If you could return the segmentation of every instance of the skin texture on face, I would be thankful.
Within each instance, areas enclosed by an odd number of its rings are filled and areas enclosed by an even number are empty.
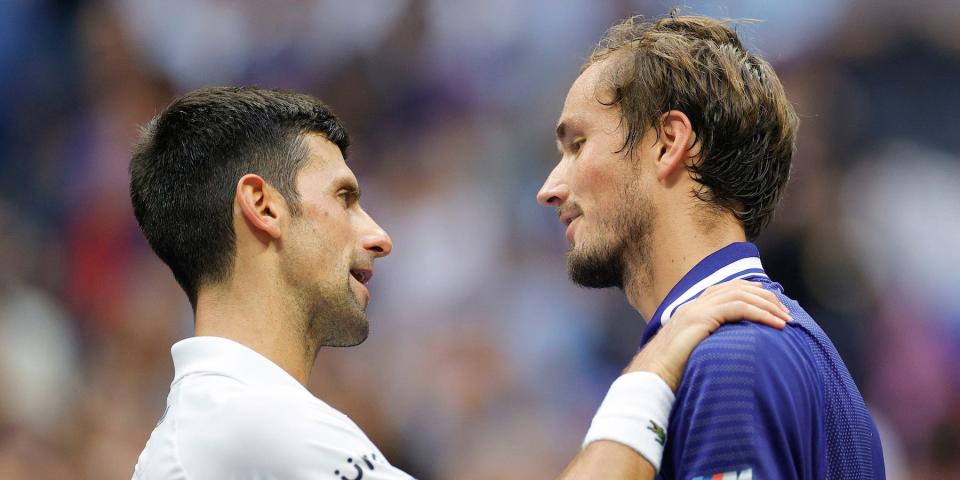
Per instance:
[[[339,149],[321,135],[307,134],[303,139],[309,158],[297,178],[300,206],[298,215],[293,216],[283,236],[279,262],[279,281],[292,300],[299,317],[303,319],[303,333],[309,346],[354,346],[366,340],[369,329],[365,311],[371,295],[364,284],[372,274],[374,259],[388,255],[392,247],[389,237],[359,205],[360,190],[354,175],[347,166]]]
[[[658,211],[649,194],[651,168],[642,168],[642,159],[623,150],[625,138],[619,108],[607,104],[611,94],[599,81],[603,71],[601,62],[586,69],[574,83],[567,95],[557,128],[557,138],[561,159],[549,176],[538,194],[538,200],[542,205],[556,207],[563,223],[568,225],[566,233],[570,248],[567,254],[567,265],[571,280],[582,286],[596,288],[614,287],[623,288],[628,265],[645,265],[650,253],[650,235]]]

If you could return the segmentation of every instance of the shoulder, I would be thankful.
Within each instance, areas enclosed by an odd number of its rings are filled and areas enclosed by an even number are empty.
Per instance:
[[[305,469],[315,473],[332,472],[351,455],[369,454],[374,451],[372,445],[358,428],[344,415],[304,392],[281,388],[267,390],[254,388],[226,380],[207,380],[206,383],[222,383],[220,390],[213,396],[209,389],[183,390],[177,421],[180,455],[185,468],[200,478],[225,478],[249,472],[290,472],[290,468]]]
[[[799,325],[790,324],[782,331],[748,322],[741,322],[723,326],[699,345],[692,353],[685,373],[677,392],[677,403],[681,414],[695,404],[713,406],[718,411],[730,412],[770,408],[780,410],[778,403],[788,402],[802,408],[796,412],[799,416],[804,411],[813,411],[822,399],[821,384],[809,345]]]
[[[802,376],[803,372],[814,372],[810,348],[801,326],[797,323],[790,323],[783,331],[749,322],[739,322],[724,325],[698,345],[691,354],[687,370],[688,376],[717,375],[740,377],[758,374],[765,372],[777,372],[784,376]],[[808,379],[795,378],[804,381]]]
[[[810,444],[815,435],[815,420],[822,410],[822,391],[802,332],[794,326],[781,331],[751,323],[736,323],[723,326],[699,345],[692,354],[677,393],[670,420],[669,463],[668,471],[675,471],[683,478],[715,472],[750,471],[763,478],[795,478],[790,469],[808,452],[814,451]]]

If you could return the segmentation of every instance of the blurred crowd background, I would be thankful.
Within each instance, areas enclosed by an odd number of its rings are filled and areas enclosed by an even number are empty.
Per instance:
[[[359,348],[321,350],[311,385],[316,394],[354,419],[394,463],[422,479],[552,478],[574,454],[605,389],[635,351],[644,323],[618,292],[577,289],[565,278],[563,233],[554,211],[536,206],[534,195],[557,159],[552,132],[567,89],[605,29],[629,14],[661,16],[676,4],[662,1],[532,0],[124,0],[110,1],[2,0],[0,12],[0,479],[126,479],[163,408],[173,372],[169,346],[192,333],[192,311],[168,270],[154,257],[137,229],[127,194],[129,151],[142,125],[179,94],[205,85],[248,84],[295,89],[321,96],[343,118],[356,141],[349,162],[363,186],[365,207],[394,238],[394,254],[378,263],[370,311],[371,337]],[[960,86],[960,2],[921,0],[687,1],[685,12],[761,20],[737,27],[747,44],[774,64],[803,121],[791,185],[771,227],[759,243],[766,269],[825,327],[854,375],[881,429],[890,479],[960,479]]]

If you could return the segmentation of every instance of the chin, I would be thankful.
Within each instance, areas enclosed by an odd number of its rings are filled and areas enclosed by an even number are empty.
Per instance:
[[[570,279],[577,285],[588,288],[608,288],[612,287],[623,288],[624,280],[624,266],[622,249],[592,247],[584,246],[570,250],[567,255],[567,268]]]
[[[365,317],[360,321],[349,321],[342,319],[341,324],[334,328],[324,336],[321,341],[321,346],[336,347],[350,347],[358,345],[364,342],[367,338],[369,334],[369,325]]]
[[[343,347],[355,346],[365,341],[369,333],[369,324],[364,307],[360,305],[348,287],[336,295],[326,295],[325,301],[318,302],[313,306],[309,324],[309,336],[317,341],[320,346]]]
[[[367,339],[369,332],[369,326],[365,323],[362,328],[358,328],[346,335],[342,335],[328,341],[324,342],[324,346],[337,347],[350,347],[362,344]]]
[[[354,301],[349,305],[344,305],[344,311],[340,312],[339,318],[335,320],[339,325],[334,330],[337,334],[330,340],[338,344],[333,346],[341,346],[345,347],[358,345],[365,341],[369,334],[369,322],[365,312],[365,308],[358,302]]]

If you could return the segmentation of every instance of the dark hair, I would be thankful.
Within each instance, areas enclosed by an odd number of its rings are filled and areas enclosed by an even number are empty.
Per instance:
[[[723,22],[706,17],[679,15],[675,9],[669,16],[653,22],[645,22],[643,17],[631,17],[608,30],[584,67],[612,57],[606,78],[614,95],[611,105],[619,106],[626,129],[625,150],[632,151],[648,129],[655,128],[660,133],[659,116],[671,110],[683,111],[690,120],[701,152],[700,161],[688,170],[701,187],[695,193],[701,200],[732,212],[743,225],[747,237],[752,240],[767,226],[788,180],[798,124],[797,115],[772,67],[762,59],[746,50],[733,29]]]
[[[337,145],[345,157],[349,141],[346,131],[331,110],[317,98],[293,92],[246,87],[213,87],[193,91],[177,99],[146,126],[132,156],[130,193],[136,220],[153,250],[169,267],[194,306],[200,286],[224,281],[232,270],[235,248],[232,207],[237,182],[244,174],[258,174],[283,195],[295,215],[299,213],[299,198],[295,178],[307,159],[302,135],[313,132],[320,133]]]

